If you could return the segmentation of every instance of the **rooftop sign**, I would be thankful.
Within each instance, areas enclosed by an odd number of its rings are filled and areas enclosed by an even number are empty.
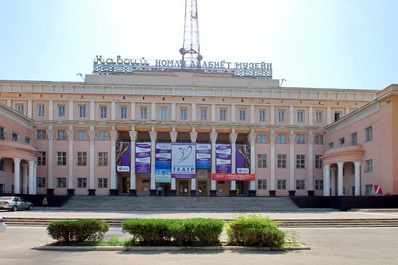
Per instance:
[[[93,74],[132,74],[136,72],[152,72],[181,71],[200,71],[204,73],[219,74],[231,74],[232,76],[247,77],[255,77],[272,78],[272,64],[263,62],[255,63],[229,62],[224,60],[218,61],[201,61],[199,65],[186,65],[187,62],[180,60],[160,60],[162,59],[151,60],[143,58],[139,59],[122,58],[120,55],[115,58],[105,58],[97,55],[93,63]]]

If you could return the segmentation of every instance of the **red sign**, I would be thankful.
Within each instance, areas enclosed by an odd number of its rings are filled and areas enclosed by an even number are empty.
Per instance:
[[[376,195],[382,195],[383,193],[381,186],[382,185],[374,185],[374,190]]]
[[[255,174],[237,174],[219,173],[212,173],[212,180],[217,180],[236,181],[255,181]]]

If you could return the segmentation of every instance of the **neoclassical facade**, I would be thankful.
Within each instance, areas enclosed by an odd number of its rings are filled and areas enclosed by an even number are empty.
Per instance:
[[[376,133],[381,123],[380,107],[376,111],[372,105],[380,105],[390,87],[382,91],[350,89],[328,89],[280,87],[279,80],[264,78],[236,77],[224,74],[207,74],[184,71],[144,72],[132,74],[86,75],[85,82],[0,81],[0,193],[73,195],[133,195],[142,196],[155,195],[158,187],[163,186],[162,195],[195,196],[290,196],[368,195],[369,185],[378,184],[369,180],[373,177],[366,171],[373,144],[382,139]],[[194,143],[211,145],[211,167],[207,169],[196,169],[194,178],[172,178],[169,183],[158,183],[155,176],[156,143]],[[212,173],[216,173],[216,147],[221,144],[231,145],[231,158],[235,157],[237,144],[250,146],[250,173],[255,174],[255,181],[212,180]],[[129,171],[117,171],[118,145],[121,141],[133,147],[138,143],[150,143],[150,170],[146,173],[136,173],[136,149],[132,147]],[[374,141],[363,143],[359,140],[365,132],[358,130],[358,144],[348,144],[347,134],[352,124],[373,123],[376,119],[377,126],[372,124]],[[393,183],[393,162],[390,169],[381,169],[381,154],[372,158],[374,173],[379,175],[385,192],[398,193]],[[232,173],[236,173],[236,161],[231,159]]]

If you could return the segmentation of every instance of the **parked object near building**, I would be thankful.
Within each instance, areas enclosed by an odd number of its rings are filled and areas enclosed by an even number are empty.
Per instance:
[[[32,203],[25,200],[24,198],[20,197],[0,197],[0,209],[8,209],[12,211],[17,211],[18,209],[22,209],[33,210],[33,205]]]

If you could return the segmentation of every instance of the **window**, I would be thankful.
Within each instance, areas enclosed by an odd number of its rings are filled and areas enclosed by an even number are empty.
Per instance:
[[[296,137],[296,144],[305,144],[305,135],[301,134],[297,134]]]
[[[120,118],[122,119],[126,119],[127,117],[127,107],[120,107]]]
[[[315,189],[318,190],[323,190],[323,180],[315,180]]]
[[[226,119],[226,109],[220,109],[220,120],[225,121]]]
[[[334,121],[338,121],[341,117],[341,113],[339,112],[335,112],[334,115]]]
[[[339,141],[339,145],[341,146],[345,146],[345,138],[340,138]]]
[[[258,168],[266,168],[267,166],[267,155],[265,154],[258,154]]]
[[[357,133],[356,132],[352,134],[351,135],[351,145],[357,145],[358,144],[357,137]]]
[[[65,105],[58,105],[58,117],[65,117]]]
[[[278,111],[278,121],[281,122],[285,122],[285,111]]]
[[[261,122],[265,122],[266,121],[265,110],[260,110],[259,113],[259,121]]]
[[[207,120],[207,109],[200,109],[200,116],[201,120]]]
[[[323,123],[323,113],[319,111],[317,111],[315,115],[316,115],[316,123],[321,124],[319,123]]]
[[[373,170],[373,162],[370,158],[370,160],[366,160],[365,163],[365,172],[372,172]]]
[[[258,189],[261,190],[266,190],[267,188],[267,180],[263,179],[262,180],[258,180]]]
[[[14,132],[12,134],[12,141],[19,141],[19,137],[18,133]]]
[[[285,154],[278,154],[277,157],[277,167],[280,168],[286,168],[287,166],[287,155]]]
[[[0,140],[4,140],[5,138],[5,132],[4,127],[0,127]]]
[[[321,169],[323,165],[322,161],[321,159],[322,155],[315,155],[315,168],[317,169]]]
[[[181,108],[180,111],[180,119],[183,120],[187,120],[187,109],[185,108]]]
[[[324,143],[324,136],[322,135],[315,135],[315,144],[319,145],[323,145]]]
[[[372,127],[369,127],[365,128],[365,141],[367,142],[372,140],[373,138],[373,136]]]
[[[0,184],[0,195],[4,193],[5,191],[5,185],[4,184]]]
[[[67,134],[66,130],[57,130],[57,140],[66,140]]]
[[[107,106],[100,106],[100,118],[107,118]]]
[[[262,133],[259,133],[257,136],[257,142],[260,143],[267,143],[267,135]]]
[[[77,165],[80,166],[86,166],[87,164],[87,152],[77,152]]]
[[[305,168],[305,155],[296,155],[296,168],[301,169]]]
[[[37,177],[37,187],[40,188],[45,188],[46,186],[46,178],[41,177]]]
[[[106,178],[99,178],[98,181],[98,188],[107,188],[108,186],[108,179]]]
[[[299,190],[304,190],[305,188],[305,180],[296,180],[296,189]]]
[[[140,119],[147,119],[147,109],[146,107],[142,107],[141,109],[140,107]]]
[[[278,180],[277,183],[277,189],[284,190],[286,189],[286,180]]]
[[[31,139],[29,137],[25,137],[25,144],[30,144],[31,143]]]
[[[66,186],[66,178],[57,178],[57,188],[65,188]]]
[[[46,131],[44,130],[37,130],[36,133],[36,139],[39,140],[46,140]]]
[[[246,110],[240,110],[239,113],[239,120],[242,121],[246,121]]]
[[[278,134],[277,137],[277,143],[280,144],[286,144],[287,142],[287,138],[286,134]]]
[[[37,159],[37,165],[40,166],[46,165],[46,152],[44,151],[39,151],[39,157]]]
[[[108,153],[106,152],[99,152],[98,155],[98,166],[108,166]]]
[[[304,119],[305,115],[304,117],[305,112],[303,111],[298,111],[297,114],[297,122],[302,123],[304,122]]]
[[[4,159],[2,158],[0,158],[0,171],[5,171],[4,163]]]
[[[82,117],[86,117],[86,106],[84,105],[79,105],[79,117],[84,118]]]
[[[334,147],[334,143],[332,142],[331,141],[328,145],[328,147],[329,149]]]
[[[38,105],[38,117],[44,117],[45,115],[45,106],[43,105]]]
[[[16,111],[21,114],[24,114],[24,106],[20,104],[19,104],[17,105],[16,106]]]
[[[371,184],[367,185],[365,185],[365,194],[366,196],[370,196],[372,195],[373,185]]]
[[[160,119],[164,119],[163,120],[167,119],[167,108],[161,108],[160,111]]]
[[[78,140],[87,140],[87,131],[79,130],[78,133]]]
[[[99,141],[107,141],[108,139],[108,132],[106,131],[99,131],[98,133],[98,137]]]
[[[87,186],[87,178],[77,178],[77,188],[86,188]]]
[[[57,165],[60,166],[65,166],[66,164],[66,152],[57,152]]]

